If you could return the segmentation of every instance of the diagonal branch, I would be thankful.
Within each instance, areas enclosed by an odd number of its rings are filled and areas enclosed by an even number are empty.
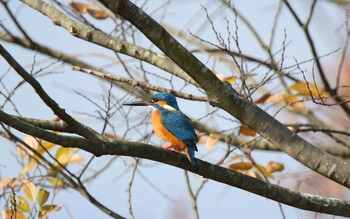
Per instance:
[[[350,164],[349,164],[321,151],[284,126],[274,118],[251,102],[239,96],[237,92],[228,84],[220,82],[212,72],[153,19],[138,7],[129,1],[125,0],[101,0],[99,1],[116,14],[131,22],[135,26],[151,41],[162,51],[185,71],[206,91],[209,101],[213,106],[220,107],[245,124],[259,132],[265,138],[295,159],[311,169],[329,178],[338,183],[350,188],[350,179],[349,174]],[[313,157],[317,158],[313,160],[309,158]]]
[[[311,194],[301,193],[256,179],[235,171],[222,167],[197,159],[196,166],[190,165],[185,155],[149,145],[141,143],[124,141],[117,139],[104,139],[100,141],[86,139],[78,137],[59,135],[52,133],[19,120],[15,117],[0,110],[0,122],[10,126],[20,131],[39,138],[48,141],[67,147],[76,147],[89,152],[97,156],[106,155],[122,155],[143,158],[164,163],[173,166],[195,173],[204,177],[210,179],[257,194],[288,205],[302,209],[342,216],[350,216],[350,202],[332,198],[327,198]]]
[[[75,132],[85,137],[90,138],[96,138],[100,135],[98,133],[86,126],[85,126],[77,121],[75,119],[65,112],[65,110],[58,105],[44,90],[38,81],[27,72],[22,67],[7,51],[0,43],[0,53],[3,57],[18,74],[26,81],[32,86],[35,91],[46,105],[61,119],[67,123]]]
[[[71,55],[69,55],[61,51],[44,45],[33,40],[32,39],[30,43],[29,44],[27,40],[8,34],[4,33],[0,31],[0,40],[6,41],[7,42],[16,44],[28,49],[34,50],[46,55],[60,60],[64,62],[72,65],[76,65],[81,67],[86,68],[97,70],[97,68],[85,62],[79,60],[75,57]],[[142,92],[138,90],[134,89],[130,86],[123,83],[115,82],[115,85],[129,93],[141,98],[145,96],[146,95]]]
[[[80,24],[67,16],[63,13],[51,5],[40,0],[20,0],[24,3],[48,17],[52,20],[54,24],[60,26],[64,28],[68,31],[74,36],[101,46],[112,50],[116,52],[124,54],[149,63],[174,75],[192,84],[196,84],[191,77],[190,77],[177,65],[170,59],[154,52],[150,50],[143,48],[134,44],[128,43],[124,41],[114,37],[109,36],[109,35],[91,28],[84,25]]]

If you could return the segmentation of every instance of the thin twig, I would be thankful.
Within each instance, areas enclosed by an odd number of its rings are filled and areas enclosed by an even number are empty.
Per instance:
[[[146,88],[146,89],[160,92],[167,92],[184,99],[192,100],[205,102],[208,101],[207,97],[203,96],[197,96],[190,94],[188,94],[169,89],[161,87],[151,84],[147,82],[138,81],[128,78],[127,78],[112,74],[107,74],[102,72],[89,69],[83,68],[77,66],[73,66],[72,70],[77,71],[79,71],[90,74],[96,76],[100,78],[107,79],[111,81],[116,81],[129,84],[135,87],[139,87]]]

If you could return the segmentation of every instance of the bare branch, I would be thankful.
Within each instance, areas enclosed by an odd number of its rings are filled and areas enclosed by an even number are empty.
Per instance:
[[[36,92],[47,106],[50,107],[53,112],[64,121],[71,127],[73,128],[75,132],[80,134],[88,138],[98,138],[99,134],[86,126],[85,126],[77,121],[68,114],[66,113],[64,109],[60,108],[58,104],[48,95],[37,81],[36,79],[35,79],[19,65],[19,64],[7,51],[0,43],[0,53],[9,64],[15,69],[17,73],[33,87]]]
[[[98,156],[105,155],[124,155],[148,159],[168,164],[186,170],[222,183],[249,191],[256,194],[266,197],[285,204],[307,210],[343,216],[350,216],[350,202],[332,198],[327,198],[315,195],[301,193],[272,184],[270,184],[234,171],[196,159],[196,166],[192,166],[188,161],[186,155],[166,150],[146,144],[134,142],[129,142],[116,139],[106,139],[102,142],[75,137],[59,135],[54,134],[23,122],[0,110],[0,121],[18,130],[42,139],[67,147],[76,147],[85,150]]]
[[[135,58],[147,62],[160,68],[192,84],[196,84],[187,74],[172,61],[168,58],[144,48],[138,46],[134,44],[128,43],[117,38],[109,36],[110,35],[104,33],[85,26],[78,23],[71,19],[63,13],[58,10],[51,5],[40,0],[20,0],[24,3],[36,10],[42,13],[48,17],[52,20],[54,24],[58,25],[66,29],[70,33],[74,36],[107,48],[112,50]]]
[[[349,174],[350,164],[339,160],[321,151],[291,131],[267,113],[252,103],[242,98],[229,84],[223,83],[202,63],[185,48],[179,43],[156,22],[134,4],[126,0],[115,0],[113,1],[101,0],[102,3],[117,15],[119,15],[128,20],[132,23],[142,32],[159,48],[175,62],[180,66],[206,91],[210,103],[214,106],[222,108],[248,126],[253,128],[272,143],[288,154],[292,157],[308,167],[340,184],[350,188],[350,179]],[[318,158],[314,160],[310,160],[310,156]]]
[[[178,97],[191,100],[201,101],[205,102],[208,101],[207,97],[203,96],[196,96],[189,94],[187,94],[173,90],[161,87],[151,84],[147,82],[137,81],[133,79],[123,77],[113,74],[107,74],[102,72],[89,69],[83,68],[77,66],[73,66],[72,70],[77,71],[79,71],[93,75],[100,78],[107,79],[112,82],[120,82],[129,84],[133,86],[134,87],[138,87],[147,88],[145,89],[161,92],[167,92],[172,94]]]

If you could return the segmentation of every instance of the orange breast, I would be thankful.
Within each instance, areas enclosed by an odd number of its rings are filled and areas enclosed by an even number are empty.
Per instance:
[[[152,124],[155,132],[159,138],[168,142],[172,145],[175,150],[179,150],[183,151],[187,149],[187,148],[184,142],[183,142],[177,138],[164,127],[161,123],[161,117],[157,108],[153,113],[152,116]]]

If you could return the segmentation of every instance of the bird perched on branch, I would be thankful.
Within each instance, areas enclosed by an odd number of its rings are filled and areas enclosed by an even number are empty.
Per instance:
[[[152,124],[155,132],[159,138],[168,142],[170,144],[162,148],[169,149],[173,149],[178,152],[183,151],[186,155],[192,165],[195,165],[195,159],[194,157],[195,151],[198,151],[196,144],[198,142],[198,138],[193,127],[192,126],[189,118],[184,114],[180,110],[177,104],[176,98],[169,93],[164,92],[160,92],[151,96],[149,100],[145,101],[138,101],[130,103],[126,103],[122,105],[135,106],[151,106],[154,110],[152,116]]]

